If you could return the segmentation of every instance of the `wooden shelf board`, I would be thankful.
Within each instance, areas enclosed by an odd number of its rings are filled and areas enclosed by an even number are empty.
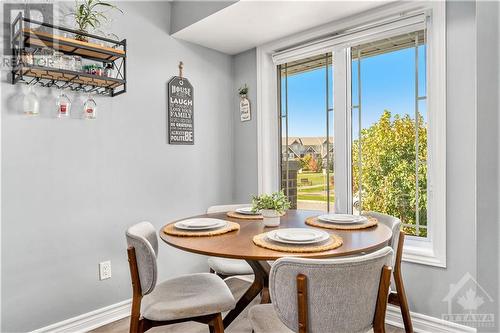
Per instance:
[[[40,78],[68,82],[90,85],[101,87],[111,88],[115,88],[122,85],[126,82],[118,79],[110,78],[106,78],[88,74],[78,72],[68,71],[61,72],[56,69],[47,68],[43,68],[36,66],[38,67],[22,67],[22,72],[23,76],[35,77]]]
[[[26,38],[25,44],[43,47],[49,47],[64,52],[68,52],[86,57],[91,57],[106,60],[115,60],[126,55],[125,51],[92,43],[85,42],[70,38],[59,36],[44,32],[37,31],[29,29],[23,29],[23,33]]]

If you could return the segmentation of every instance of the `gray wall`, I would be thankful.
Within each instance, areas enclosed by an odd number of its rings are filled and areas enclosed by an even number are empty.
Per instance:
[[[171,33],[173,34],[223,9],[228,6],[237,2],[237,1],[182,1],[172,1],[171,16],[171,23],[170,21]]]
[[[234,107],[233,114],[233,128],[234,158],[233,167],[234,171],[233,192],[233,202],[242,203],[250,202],[252,195],[256,195],[258,191],[257,176],[257,140],[256,136],[257,130],[257,81],[256,58],[256,48],[233,56],[234,95],[233,102]],[[251,120],[246,122],[240,122],[239,105],[240,98],[237,93],[239,87],[244,86],[242,85],[247,84],[249,88],[248,98],[251,104]]]
[[[499,308],[499,255],[500,251],[499,244],[499,207],[500,203],[499,166],[500,151],[499,140],[499,94],[500,88],[499,81],[499,27],[499,13],[500,7],[498,2],[491,2],[477,1],[476,5],[477,39],[477,208],[478,212],[477,223],[477,262],[478,282],[496,301],[492,303],[487,302],[479,309],[481,313],[493,313],[497,319],[496,326],[483,331],[498,332],[500,328],[498,321],[500,317]]]
[[[131,298],[131,290],[124,235],[125,227],[142,220],[149,220],[158,228],[173,219],[203,212],[209,205],[231,201],[233,189],[231,183],[233,168],[232,118],[234,97],[231,58],[220,53],[173,39],[169,35],[170,2],[119,2],[125,14],[115,17],[112,30],[128,41],[128,92],[118,97],[98,99],[98,119],[89,122],[77,119],[59,120],[53,118],[55,91],[40,88],[37,93],[43,101],[43,114],[37,118],[27,119],[18,113],[22,87],[9,85],[2,77],[2,234],[2,332],[25,331],[34,329]],[[166,84],[172,75],[176,75],[179,60],[185,61],[185,73],[195,88],[195,146],[168,146],[166,139]],[[161,279],[187,272],[207,270],[204,258],[161,246],[159,261]],[[110,280],[98,281],[98,262],[111,259],[113,276]],[[81,108],[82,97],[78,96],[75,107]]]

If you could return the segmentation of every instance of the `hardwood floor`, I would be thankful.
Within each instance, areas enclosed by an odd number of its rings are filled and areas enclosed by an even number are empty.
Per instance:
[[[179,324],[154,328],[148,331],[152,333],[209,333],[208,327],[209,326],[193,322],[188,322]],[[247,308],[237,317],[225,331],[228,333],[252,333],[250,322],[246,319],[248,308]],[[94,333],[128,333],[129,329],[129,317],[123,319],[98,328],[89,332]],[[225,281],[237,300],[244,292],[249,286],[250,282],[237,278],[229,278]],[[390,325],[386,325],[386,333],[404,333],[404,330]],[[249,306],[260,303],[260,299],[258,296]]]
[[[154,328],[148,331],[152,333],[180,333],[203,332],[209,332],[208,328],[204,325],[199,324],[195,323],[186,323],[182,324],[173,325],[168,327],[160,327]],[[129,333],[129,318],[124,318],[124,319],[117,321],[94,330],[89,332],[94,333]],[[386,333],[405,333],[404,329],[388,325],[386,325]],[[232,333],[251,333],[251,328],[248,328],[248,330],[233,330],[230,326],[225,332]]]

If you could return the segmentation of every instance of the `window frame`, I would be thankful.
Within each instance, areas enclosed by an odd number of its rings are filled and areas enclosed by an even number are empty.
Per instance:
[[[336,189],[335,209],[348,212],[352,207],[350,159],[351,125],[347,110],[351,110],[351,98],[350,74],[350,46],[361,41],[380,38],[385,34],[398,35],[403,27],[398,30],[396,18],[425,15],[427,19],[427,90],[428,134],[428,238],[408,236],[405,242],[403,257],[404,261],[446,268],[446,65],[445,2],[435,2],[424,4],[400,3],[359,16],[330,24],[274,42],[266,44],[257,48],[257,106],[258,158],[258,183],[259,193],[267,193],[280,189],[279,162],[276,142],[279,138],[279,125],[277,117],[278,95],[276,83],[278,78],[275,61],[285,62],[295,60],[310,55],[319,46],[322,54],[328,51],[333,52],[334,80],[334,110],[335,156],[334,160]],[[310,41],[335,32],[342,32],[331,39],[313,43]],[[286,48],[288,54],[283,53]]]

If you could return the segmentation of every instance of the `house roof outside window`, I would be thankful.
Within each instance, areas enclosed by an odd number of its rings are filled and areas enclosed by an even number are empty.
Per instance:
[[[327,140],[329,143],[329,152],[333,151],[333,137],[329,137],[329,140],[325,137],[288,137],[288,141],[286,138],[282,138],[283,151],[286,144],[297,156],[302,156],[305,154],[319,154],[322,158],[326,157],[327,153]],[[292,150],[291,146],[296,146]]]

